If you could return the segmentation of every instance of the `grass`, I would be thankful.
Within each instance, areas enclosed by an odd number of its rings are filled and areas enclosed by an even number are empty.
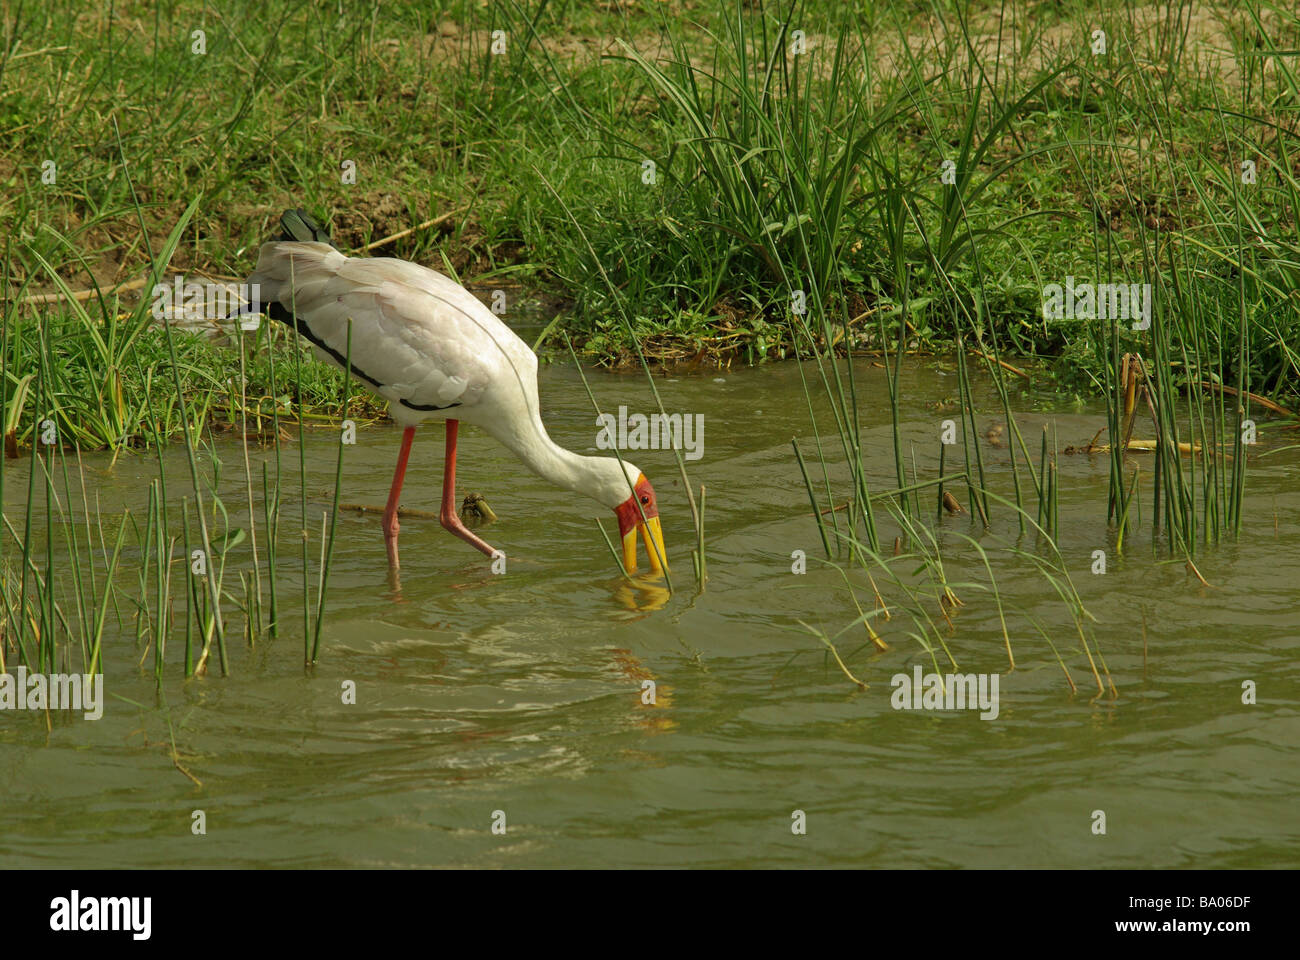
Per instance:
[[[308,424],[382,415],[280,329],[223,330],[213,339],[159,325],[120,282],[168,272],[239,278],[281,208],[300,205],[326,213],[340,245],[428,262],[485,289],[513,283],[555,298],[561,309],[539,342],[544,352],[575,343],[587,362],[621,364],[795,361],[804,380],[812,432],[792,449],[827,556],[847,578],[882,577],[935,666],[961,590],[988,592],[1006,629],[1000,563],[1029,564],[1061,598],[1100,693],[1106,666],[1060,556],[1058,443],[1045,429],[1035,458],[1016,421],[1006,363],[1029,361],[1062,390],[1106,398],[1110,490],[1097,515],[1121,552],[1144,536],[1155,557],[1188,562],[1239,531],[1247,503],[1251,427],[1270,440],[1277,423],[1266,410],[1300,401],[1300,169],[1296,163],[1300,16],[1282,3],[1133,5],[734,3],[594,12],[572,2],[377,4],[339,16],[326,8],[238,4],[222,12],[183,0],[171,8],[82,17],[63,7],[14,11],[0,51],[0,114],[13,132],[0,155],[6,240],[0,374],[7,453],[32,460],[23,526],[6,530],[18,554],[2,557],[5,613],[24,659],[51,664],[61,636],[96,657],[106,609],[125,603],[161,674],[176,621],[172,594],[185,597],[185,673],[228,665],[223,609],[242,609],[249,642],[288,623],[279,592],[282,423],[298,430],[304,659],[316,660],[327,589],[332,524],[326,518],[312,604],[303,454]],[[906,356],[938,349],[956,353],[960,452],[941,446],[938,473],[921,477],[900,440],[901,374]],[[85,537],[70,531],[69,454],[152,451],[160,464],[146,513],[115,533],[85,519]],[[240,535],[216,491],[213,439],[226,430],[276,443],[276,471],[262,473],[261,551],[235,587],[224,554]],[[1151,327],[1043,316],[1044,288],[1067,279],[1151,285]],[[891,396],[893,489],[872,491],[854,354],[883,358]],[[1011,489],[993,489],[979,439],[991,412],[977,409],[971,379],[982,372],[995,385],[1012,461]],[[944,495],[965,489],[971,571],[957,573],[942,532]],[[177,518],[160,448],[180,442],[191,474]],[[677,454],[695,531],[695,583],[706,584],[703,488],[698,499]],[[176,582],[176,547],[202,550],[208,572]],[[123,562],[139,576],[129,601],[116,585]],[[1019,537],[995,546],[982,538],[1010,523]],[[1149,466],[1129,454],[1134,439],[1152,444]],[[1096,23],[1108,33],[1105,53],[1088,49]],[[244,457],[250,518],[258,483]],[[205,53],[177,39],[206,30]],[[853,661],[818,635],[847,674]],[[873,616],[852,598],[873,644]],[[573,30],[606,54],[574,48]],[[497,29],[508,39],[500,55],[488,46]],[[935,521],[921,494],[935,487]]]
[[[1196,195],[1215,198],[1178,222],[1207,221],[1220,242],[1215,248],[1189,230],[1138,229],[1135,248],[1095,219],[1079,233],[1092,252],[1090,275],[1102,282],[1140,282],[1153,291],[1155,309],[1148,325],[1085,317],[1076,334],[1094,354],[1090,374],[1109,402],[1112,468],[1107,523],[1123,518],[1119,538],[1131,528],[1130,502],[1138,479],[1127,474],[1135,384],[1118,380],[1121,367],[1142,371],[1136,392],[1147,401],[1155,433],[1150,540],[1154,553],[1181,556],[1202,581],[1193,561],[1198,546],[1239,532],[1245,489],[1249,401],[1255,384],[1254,350],[1271,350],[1271,362],[1294,368],[1291,348],[1273,340],[1261,318],[1281,312],[1290,295],[1259,281],[1258,251],[1246,246],[1244,224],[1259,225],[1261,208],[1295,210],[1291,175],[1283,170],[1277,195],[1245,197],[1234,171],[1214,178],[1215,150],[1240,150],[1249,138],[1228,134],[1229,115],[1209,88],[1220,137],[1189,151],[1167,135],[1175,120],[1169,88],[1138,72],[1121,84],[1112,71],[1076,57],[1021,84],[1012,72],[999,84],[995,65],[982,62],[965,20],[949,35],[969,52],[961,68],[923,75],[918,58],[907,51],[904,92],[884,99],[853,88],[869,75],[843,59],[849,46],[842,32],[821,77],[773,68],[787,34],[751,39],[740,25],[717,44],[712,71],[700,69],[678,48],[672,75],[636,57],[689,130],[692,178],[703,182],[718,233],[759,238],[758,262],[778,273],[796,354],[813,364],[851,475],[847,526],[830,550],[821,504],[796,441],[794,452],[827,554],[846,553],[848,565],[890,574],[911,605],[916,638],[933,659],[937,645],[952,659],[921,596],[934,598],[944,621],[960,602],[947,576],[937,536],[924,520],[904,463],[899,426],[899,376],[914,302],[947,315],[945,326],[955,334],[964,474],[971,523],[989,532],[995,505],[1012,510],[1021,534],[1032,525],[1040,554],[1007,548],[1017,564],[1030,559],[1072,612],[1098,695],[1115,688],[1055,543],[1059,530],[1057,443],[1045,428],[1036,470],[1012,413],[1001,356],[1014,331],[992,313],[996,259],[1013,226],[1046,214],[1042,209],[1011,217],[981,209],[990,186],[1043,156],[1066,155],[1084,172],[1093,210],[1101,209],[1098,183],[1116,180],[1130,204],[1206,175],[1212,187]],[[886,558],[862,448],[853,363],[838,361],[836,345],[855,342],[854,320],[873,313],[888,366],[898,498],[890,501],[898,556],[921,563],[930,587],[905,583]],[[1015,444],[1011,450],[1013,500],[989,489],[968,366],[971,343],[997,388],[1005,417],[1036,490],[1036,517],[1028,515]],[[1069,71],[1095,95],[1096,118],[1084,117],[1089,133],[1038,146],[1022,143],[1003,160],[992,159],[1032,106]],[[856,234],[846,175],[825,177],[830,169],[859,171],[872,182],[857,216],[873,217],[894,286],[859,314],[841,240]],[[911,102],[937,157],[951,157],[937,184],[882,150],[878,132],[897,115],[900,98]],[[1136,149],[1136,170],[1117,148],[1138,116],[1152,125],[1156,139]],[[988,552],[968,536],[979,552],[1006,636],[1006,621]],[[839,101],[878,103],[879,113],[837,115]],[[965,121],[956,128],[941,115],[949,98],[965,104]],[[1222,389],[1206,395],[1200,385],[1232,382],[1239,403],[1229,410]],[[1179,70],[1178,53],[1162,49],[1165,71]],[[858,683],[825,635],[818,634],[847,676]],[[1039,259],[1020,242],[1036,278],[1044,276]],[[731,99],[725,113],[702,90]],[[763,289],[761,269],[748,278],[748,289]],[[813,419],[823,476],[822,433]],[[1232,121],[1259,123],[1241,108]],[[765,230],[753,211],[771,211]],[[819,131],[811,150],[808,130]]]
[[[0,670],[6,669],[11,651],[17,665],[47,671],[98,673],[103,667],[102,646],[106,635],[133,641],[160,686],[173,663],[189,678],[208,672],[214,661],[223,676],[231,672],[228,644],[232,611],[242,615],[244,639],[253,647],[262,635],[279,633],[278,587],[288,575],[279,545],[279,520],[284,508],[278,447],[273,488],[263,473],[264,562],[258,560],[256,534],[234,524],[222,492],[222,463],[211,434],[199,432],[187,439],[184,449],[192,486],[178,499],[168,485],[176,466],[164,462],[164,443],[151,444],[158,474],[148,480],[146,504],[141,514],[90,498],[81,449],[73,442],[36,442],[30,447],[27,496],[19,526],[6,514],[0,536]],[[341,442],[331,509],[322,515],[318,537],[320,557],[314,568],[305,560],[311,535],[305,495],[300,498],[294,518],[300,521],[303,556],[301,591],[304,607],[304,660],[310,665],[320,658],[345,446]],[[45,378],[37,376],[33,401],[44,412],[52,409]],[[177,638],[184,640],[180,657],[168,647]],[[256,514],[250,490],[248,506],[249,523]],[[0,457],[0,496],[4,485],[4,462]],[[260,598],[265,589],[272,600],[267,609]],[[238,589],[229,569],[240,569]],[[348,387],[344,383],[343,406],[349,402]],[[247,569],[249,546],[255,561]],[[182,400],[180,416],[189,415]]]
[[[48,413],[61,436],[87,450],[146,451],[155,444],[183,440],[186,422],[180,401],[184,398],[191,429],[201,424],[220,433],[237,433],[246,427],[270,440],[277,417],[296,419],[297,396],[275,386],[272,365],[293,369],[296,356],[307,351],[284,329],[266,323],[244,342],[237,331],[216,338],[194,332],[173,331],[174,362],[164,329],[134,320],[125,310],[113,309],[101,323],[75,314],[48,313],[31,316],[16,307],[4,318],[6,375],[5,444],[11,456],[32,446],[41,417],[32,401],[36,368],[44,361],[51,404]],[[344,377],[335,369],[312,362],[303,365],[302,404],[307,422],[325,423],[343,414],[338,404]],[[364,422],[383,417],[383,403],[367,394],[350,398],[347,414]],[[111,350],[120,350],[116,361],[105,357]]]
[[[1184,2],[1149,12],[1124,5],[779,3],[760,11],[732,3],[592,11],[572,2],[384,4],[338,18],[332,11],[238,5],[222,15],[190,3],[113,24],[51,8],[10,22],[1,112],[15,132],[0,158],[13,281],[55,291],[51,268],[78,290],[140,275],[148,260],[107,116],[117,121],[152,236],[170,233],[179,198],[206,197],[177,250],[173,268],[240,277],[280,209],[299,204],[327,213],[339,242],[354,249],[454,210],[451,220],[407,235],[381,251],[451,268],[474,284],[520,283],[563,299],[568,333],[597,362],[635,361],[634,340],[651,358],[789,358],[795,335],[787,310],[792,289],[814,287],[849,301],[855,346],[882,349],[875,319],[905,316],[909,349],[942,349],[956,342],[950,302],[983,296],[982,315],[1010,355],[1044,357],[1064,389],[1103,390],[1090,333],[1079,325],[1036,322],[1042,283],[1069,275],[1128,274],[1149,256],[1151,224],[1226,273],[1240,260],[1228,211],[1238,208],[1223,175],[1230,155],[1256,158],[1260,178],[1242,206],[1243,226],[1267,240],[1251,270],[1261,285],[1245,327],[1254,391],[1275,398],[1296,397],[1298,322],[1286,305],[1295,291],[1293,57],[1298,18],[1281,4],[1197,7],[1195,44],[1172,42],[1190,15]],[[1090,23],[1107,26],[1108,54],[1089,54]],[[943,160],[953,161],[956,190],[935,191]],[[631,317],[631,330],[617,314],[604,269]],[[41,183],[38,156],[55,162],[56,182]],[[195,55],[185,37],[205,28],[206,53]],[[489,53],[490,31],[506,31],[506,52]],[[900,226],[914,220],[926,240],[906,242]],[[804,31],[805,53],[790,55],[793,30]],[[343,161],[356,162],[356,183],[343,183]],[[970,252],[979,244],[984,276],[976,272]],[[87,307],[103,323],[109,303]],[[1099,250],[1078,241],[1098,233]]]

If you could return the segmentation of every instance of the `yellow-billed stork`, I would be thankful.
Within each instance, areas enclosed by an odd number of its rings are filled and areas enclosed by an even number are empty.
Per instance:
[[[551,441],[539,415],[536,357],[527,344],[465,288],[429,268],[395,258],[349,258],[333,247],[327,234],[304,210],[288,211],[281,217],[282,234],[260,247],[258,263],[250,278],[269,317],[286,323],[312,344],[318,356],[341,369],[347,367],[348,320],[352,321],[350,374],[389,403],[389,414],[404,430],[382,524],[391,568],[398,568],[398,505],[416,425],[431,418],[445,420],[445,459],[440,521],[444,528],[491,557],[498,552],[464,526],[454,507],[458,422],[476,424],[501,442],[535,473],[558,486],[590,497],[615,511],[622,540],[624,566],[631,572],[637,568],[637,530],[645,541],[650,568],[657,573],[666,559],[655,493],[645,475],[625,460],[577,455]]]

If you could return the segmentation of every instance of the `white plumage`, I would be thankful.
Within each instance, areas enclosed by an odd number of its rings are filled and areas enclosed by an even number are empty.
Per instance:
[[[636,466],[616,458],[579,456],[553,443],[541,421],[537,391],[537,358],[528,345],[465,288],[429,268],[393,258],[349,258],[324,242],[275,241],[263,245],[249,283],[257,285],[261,303],[281,306],[269,312],[309,339],[322,359],[342,368],[348,355],[348,320],[352,323],[350,360],[353,375],[389,402],[390,416],[406,429],[385,523],[391,564],[396,565],[396,502],[415,425],[427,419],[448,420],[448,467],[444,484],[443,525],[487,554],[493,550],[448,515],[448,496],[454,496],[455,428],[458,420],[479,426],[513,451],[534,472],[557,485],[587,495],[620,513],[621,529],[627,525],[628,504],[639,500],[647,518],[658,516],[651,487]],[[652,526],[662,552],[657,518]],[[631,562],[635,567],[635,534],[633,530]],[[652,566],[659,567],[647,537]]]
[[[523,383],[535,383],[537,364],[535,354],[503,323],[464,288],[433,270],[393,258],[353,259],[322,243],[277,242],[263,245],[251,283],[259,283],[262,300],[278,302],[304,322],[312,334],[340,356],[347,356],[347,319],[352,318],[352,367],[380,384],[374,391],[390,401],[392,417],[404,426],[421,422],[430,411],[417,408],[458,404],[473,409],[494,379],[504,374]],[[469,409],[456,412],[459,419],[474,422]],[[316,347],[320,356],[337,365],[338,360]]]

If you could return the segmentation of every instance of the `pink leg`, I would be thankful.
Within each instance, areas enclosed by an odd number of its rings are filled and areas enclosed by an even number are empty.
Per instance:
[[[440,513],[440,522],[445,529],[490,557],[496,550],[465,527],[456,511],[455,477],[456,463],[456,449],[459,420],[449,419],[445,421],[446,429],[445,466],[443,492]]]
[[[409,455],[415,432],[415,427],[407,427],[403,434],[399,455],[382,523],[386,544],[390,570],[399,568],[397,539],[400,528],[397,515],[401,491],[407,466]]]

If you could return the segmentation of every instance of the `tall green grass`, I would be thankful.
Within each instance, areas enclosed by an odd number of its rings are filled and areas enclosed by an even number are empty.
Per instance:
[[[1062,595],[1100,693],[1114,688],[1059,549],[1059,439],[1045,428],[1036,464],[1017,423],[1002,361],[1006,321],[991,312],[1000,294],[989,262],[1028,225],[1053,215],[1073,221],[1080,246],[1092,244],[1091,282],[1151,282],[1156,306],[1150,330],[1136,332],[1104,319],[1078,324],[1063,334],[1090,351],[1109,413],[1111,489],[1100,538],[1123,537],[1138,515],[1148,518],[1151,548],[1192,559],[1199,545],[1239,532],[1249,451],[1243,444],[1256,344],[1294,373],[1292,349],[1277,343],[1262,317],[1280,314],[1288,296],[1281,283],[1263,281],[1259,250],[1245,236],[1272,236],[1234,176],[1215,175],[1221,157],[1259,149],[1243,129],[1262,120],[1218,103],[1212,85],[1201,83],[1189,94],[1209,108],[1220,136],[1191,150],[1170,135],[1178,119],[1173,86],[1141,70],[1119,71],[1115,59],[1160,63],[1165,76],[1183,68],[1183,50],[1169,29],[1152,52],[1141,50],[1122,29],[1112,39],[1114,56],[1096,64],[1080,54],[1048,64],[1028,77],[983,62],[963,17],[944,22],[939,61],[921,58],[900,36],[900,77],[886,89],[871,88],[866,39],[843,30],[825,39],[819,56],[798,55],[788,44],[801,7],[780,20],[737,4],[722,30],[711,34],[706,66],[680,41],[659,61],[629,48],[625,55],[656,94],[665,141],[657,153],[667,195],[692,209],[702,233],[728,246],[710,251],[710,263],[738,276],[782,317],[805,378],[809,407],[827,409],[850,496],[844,526],[839,523],[819,417],[810,422],[825,490],[824,500],[796,441],[794,455],[829,560],[843,553],[850,564],[892,574],[895,558],[885,557],[857,389],[853,348],[865,340],[855,320],[875,315],[874,347],[885,351],[896,486],[888,500],[906,561],[920,559],[944,619],[955,600],[939,541],[919,507],[920,477],[908,474],[900,427],[902,361],[915,342],[915,317],[943,315],[955,336],[962,460],[970,522],[990,536],[999,511],[1038,539],[1038,553],[1008,546],[1005,556],[1034,568]],[[1119,246],[1109,225],[1063,208],[1010,206],[997,186],[1048,160],[1077,164],[1094,212],[1106,205],[1095,184],[1117,182],[1131,208],[1141,210],[1152,191],[1180,205],[1179,221],[1198,226],[1175,231],[1138,226],[1136,243]],[[995,386],[1008,431],[1013,489],[1004,497],[989,486],[969,358],[978,357]],[[1140,358],[1156,441],[1150,484],[1137,483],[1118,371],[1124,353]],[[1047,142],[1026,143],[1016,129],[1073,81],[1089,92],[1097,116]],[[876,250],[875,295],[864,302],[853,290],[855,240]],[[1026,277],[1039,287],[1068,275],[1090,276],[1077,262],[1029,258]],[[904,159],[886,131],[909,120],[920,127],[929,160]],[[1294,229],[1294,178],[1283,170],[1267,209]],[[943,646],[929,610],[915,606],[914,635],[933,657]],[[647,148],[604,127],[600,132],[616,158],[634,164]],[[630,250],[591,250],[591,263],[633,264]],[[1155,131],[1152,144],[1118,148],[1136,123]],[[979,556],[1003,616],[989,553],[968,536]],[[1031,294],[1022,323],[1042,323],[1041,300]],[[675,245],[684,260],[703,254],[694,236]],[[1149,510],[1134,512],[1129,499],[1142,489],[1152,498]],[[1233,386],[1234,405],[1201,383]],[[1283,277],[1292,264],[1274,254],[1269,265]],[[895,584],[916,604],[922,594],[895,577]],[[1130,153],[1144,179],[1135,182],[1126,162]],[[1177,186],[1194,181],[1195,206]],[[645,277],[606,287],[635,290]],[[1291,134],[1276,130],[1279,150]]]

